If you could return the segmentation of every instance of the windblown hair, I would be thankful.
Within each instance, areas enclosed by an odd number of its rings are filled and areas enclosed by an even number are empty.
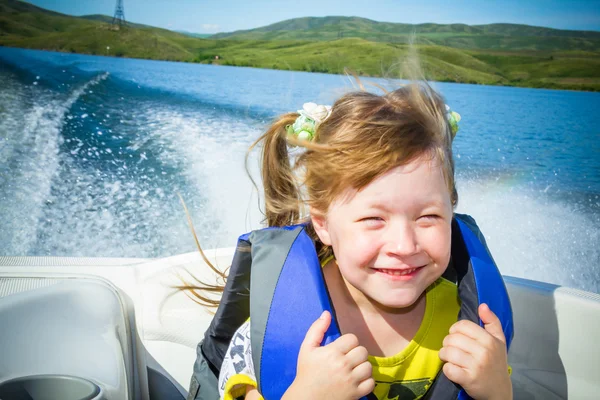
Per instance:
[[[265,133],[252,144],[247,154],[261,144],[261,174],[264,191],[264,210],[267,227],[279,227],[309,221],[309,212],[325,215],[333,201],[350,188],[360,191],[371,182],[394,168],[408,163],[419,157],[426,157],[441,166],[452,203],[456,205],[458,198],[455,188],[451,130],[446,117],[446,108],[442,97],[424,81],[412,83],[395,90],[379,95],[362,90],[345,94],[333,104],[330,116],[316,128],[314,140],[310,142],[298,141],[287,133],[286,126],[293,124],[299,113],[287,113],[276,119]],[[223,289],[212,285],[205,285],[201,281],[199,286],[187,285],[185,289],[191,290],[195,300],[205,305],[214,306],[217,302],[203,295],[201,291],[215,293]],[[308,231],[315,242],[321,261],[333,253],[330,247],[322,245],[309,223]],[[304,148],[290,151],[290,145]]]

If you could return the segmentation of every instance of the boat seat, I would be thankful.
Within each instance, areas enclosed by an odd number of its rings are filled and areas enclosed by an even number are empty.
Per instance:
[[[115,287],[104,279],[83,277],[48,278],[0,277],[0,338],[0,388],[28,377],[32,378],[43,376],[72,377],[92,382],[100,387],[101,399],[134,399],[136,369],[129,319],[121,297]]]
[[[512,380],[515,399],[550,400],[575,399],[597,399],[600,390],[600,348],[597,341],[600,336],[600,295],[558,286],[552,284],[505,276],[504,278],[512,302],[515,327],[515,335],[509,353],[509,363],[513,368]]]

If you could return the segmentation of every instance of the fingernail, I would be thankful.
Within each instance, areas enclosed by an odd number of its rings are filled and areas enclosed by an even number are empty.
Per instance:
[[[323,311],[320,317],[318,318],[322,320],[326,318],[325,317],[327,311]]]

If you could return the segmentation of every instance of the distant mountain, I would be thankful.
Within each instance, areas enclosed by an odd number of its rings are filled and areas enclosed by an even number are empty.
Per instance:
[[[474,26],[482,29],[484,33],[491,34],[496,34],[508,36],[522,36],[545,37],[568,37],[577,38],[600,39],[600,32],[596,31],[561,30],[552,28],[540,27],[519,24],[495,23],[496,24],[480,25]]]
[[[101,15],[91,15],[76,17],[46,10],[23,1],[13,0],[0,0],[0,45],[27,48],[51,50],[66,52],[128,57],[167,60],[192,61],[200,48],[207,46],[201,40],[168,30],[130,22],[122,29],[111,25],[112,17]]]
[[[164,29],[129,22],[122,28],[111,25],[112,17],[103,15],[71,16],[49,11],[19,0],[0,0],[0,46],[6,46],[96,55],[193,62],[212,64],[341,74],[348,68],[362,76],[402,77],[401,62],[411,50],[416,50],[425,75],[430,80],[466,83],[600,91],[600,33],[561,30],[510,24],[498,24],[471,26],[463,24],[422,24],[416,25],[379,22],[357,17],[298,18],[251,30],[217,34],[204,39]],[[415,46],[409,46],[413,31],[417,33]]]
[[[63,14],[41,8],[27,2],[15,0],[9,1],[0,1],[0,16],[20,13],[25,12],[43,12],[47,14],[52,14],[56,16],[66,16]]]
[[[330,16],[332,17],[310,17],[291,19],[255,29],[215,34],[212,38],[225,38],[237,40],[313,40],[320,41],[354,37],[376,42],[397,43],[408,43],[415,34],[416,44],[432,44],[464,49],[525,50],[559,51],[566,50],[600,51],[600,32],[564,30],[515,24],[468,25],[464,24],[409,24],[380,22],[358,17]]]
[[[213,34],[207,34],[195,33],[182,30],[178,30],[174,31],[177,32],[187,36],[198,38],[209,38],[213,36]]]

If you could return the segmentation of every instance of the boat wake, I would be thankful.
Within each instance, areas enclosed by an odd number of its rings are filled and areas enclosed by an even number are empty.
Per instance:
[[[18,84],[6,74],[0,75],[0,85],[5,88],[0,94],[0,109],[4,110],[0,123],[0,131],[4,139],[0,148],[0,157],[4,171],[0,175],[0,189],[3,205],[0,209],[0,218],[3,222],[3,228],[0,232],[0,252],[5,253],[9,250],[13,254],[30,254],[31,245],[37,241],[39,222],[44,206],[49,200],[52,184],[58,173],[60,161],[60,146],[63,142],[62,131],[65,121],[65,116],[77,100],[90,88],[106,79],[109,73],[102,73],[74,90],[65,97],[57,93],[40,87],[36,84],[25,86]]]
[[[462,181],[459,176],[458,184],[459,198],[458,212],[464,212],[473,215],[484,234],[497,264],[503,274],[580,288],[600,294],[600,219],[599,214],[585,211],[589,206],[585,207],[573,201],[572,196],[569,202],[555,197],[551,197],[543,190],[537,190],[491,178],[480,180],[472,179]],[[588,198],[579,201],[588,202],[594,200]],[[595,201],[598,205],[598,197]]]

